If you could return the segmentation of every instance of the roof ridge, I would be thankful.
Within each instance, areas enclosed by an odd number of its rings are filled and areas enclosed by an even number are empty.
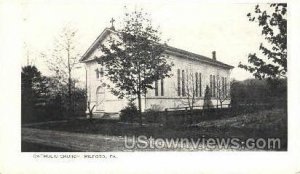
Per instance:
[[[167,49],[175,51],[179,53],[184,54],[185,57],[188,53],[190,57],[194,57],[198,59],[196,60],[203,61],[203,60],[207,63],[208,63],[221,66],[232,69],[233,68],[234,68],[233,66],[226,64],[217,60],[214,60],[210,58],[209,57],[194,53],[190,51],[185,50],[172,46],[171,46],[167,44],[161,44],[165,46],[166,46]],[[118,31],[114,30],[111,29],[106,27],[96,39],[84,54],[80,60],[82,63],[90,53],[94,48],[100,40],[103,35],[108,31],[108,32],[119,33]]]
[[[181,49],[173,46],[167,45],[168,48],[175,49],[180,52],[184,52],[192,55],[196,57],[203,58],[201,59],[206,59],[207,61],[219,63],[227,66],[234,67],[232,66],[217,60],[213,60],[213,59],[206,56],[201,55],[193,52]]]

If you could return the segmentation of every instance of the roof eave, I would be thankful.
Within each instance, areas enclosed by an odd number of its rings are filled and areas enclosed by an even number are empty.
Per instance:
[[[166,45],[166,50],[172,53],[177,53],[177,56],[179,53],[179,56],[184,57],[198,61],[209,64],[225,68],[229,69],[233,69],[235,67],[218,61],[212,60],[210,58],[196,54],[191,52]],[[106,36],[112,32],[117,32],[109,28],[105,28],[103,31],[96,39],[93,43],[83,55],[79,61],[79,62],[83,63],[91,61],[95,60],[94,59],[88,60],[87,59],[97,47],[99,42],[103,40]]]
[[[96,39],[93,43],[87,50],[80,59],[79,62],[83,63],[88,61],[86,60],[90,55],[96,48],[96,47],[100,41],[104,39],[106,35],[107,36],[110,32],[114,32],[111,29],[107,28],[105,28],[102,32]]]
[[[179,51],[175,50],[174,51],[172,46],[170,50],[170,47],[167,47],[166,50],[167,52],[172,54],[176,56],[183,57],[194,60],[198,61],[212,65],[218,66],[221,67],[228,69],[233,69],[234,67],[230,65],[228,65],[224,63],[220,63],[216,61],[212,60],[207,60],[199,58],[196,58],[196,56],[191,56],[184,54]],[[182,50],[186,52],[188,51]],[[195,53],[190,53],[193,54]],[[201,55],[196,55],[199,56]],[[208,59],[210,58],[205,58]],[[175,49],[177,49],[176,47]]]

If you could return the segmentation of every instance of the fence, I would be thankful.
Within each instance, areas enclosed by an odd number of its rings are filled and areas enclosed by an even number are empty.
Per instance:
[[[230,104],[223,104],[222,106],[218,105],[211,105],[211,107],[199,106],[194,106],[192,109],[188,107],[166,108],[164,111],[147,113],[144,114],[146,121],[151,122],[161,123],[168,126],[180,126],[199,122],[207,120],[212,120],[236,116],[245,113],[251,113],[266,109],[281,108],[287,109],[286,99],[282,100],[276,100],[272,102],[266,103],[245,103],[232,105]]]
[[[230,108],[231,106],[231,104],[220,104],[222,105],[217,104],[217,105],[204,106],[204,105],[189,107],[182,107],[170,108],[166,108],[165,111],[170,111],[174,110],[172,111],[184,110],[186,111],[191,110],[192,107],[192,110],[199,110],[212,109],[217,108],[215,109]]]

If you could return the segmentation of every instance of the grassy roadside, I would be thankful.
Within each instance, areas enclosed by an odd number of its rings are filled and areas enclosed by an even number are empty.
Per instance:
[[[98,134],[110,136],[137,136],[142,135],[155,138],[191,138],[195,139],[204,137],[221,138],[236,137],[245,140],[248,138],[281,138],[281,150],[286,150],[287,146],[287,116],[283,109],[273,109],[271,110],[259,111],[255,113],[239,115],[235,117],[220,119],[219,120],[205,121],[187,126],[174,128],[168,128],[153,124],[141,127],[137,124],[128,124],[119,122],[115,120],[75,120],[71,120],[67,122],[60,122],[56,123],[31,126],[30,127],[34,128],[70,132],[84,133],[89,134]]]

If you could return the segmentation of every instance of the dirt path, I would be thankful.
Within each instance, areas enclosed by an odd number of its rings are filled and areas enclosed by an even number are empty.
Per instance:
[[[59,131],[49,130],[36,129],[32,128],[22,128],[22,141],[25,144],[29,144],[36,145],[36,147],[53,147],[53,149],[66,149],[66,151],[91,152],[103,152],[138,151],[204,151],[222,151],[243,150],[241,149],[231,149],[220,147],[216,149],[196,148],[190,142],[186,144],[182,147],[177,147],[179,146],[168,148],[169,147],[156,148],[152,148],[148,146],[145,148],[139,148],[136,146],[132,148],[125,148],[125,138],[120,136],[110,136],[94,134],[75,133]],[[127,144],[132,144],[133,139],[132,137],[127,140]],[[33,147],[30,151],[35,151]],[[200,143],[199,145],[201,146],[204,145]],[[37,149],[36,152],[41,150]]]
[[[117,137],[101,135],[97,135],[77,133],[64,132],[60,131],[45,130],[29,128],[22,128],[22,141],[30,143],[40,144],[43,145],[57,147],[67,149],[74,151],[84,151],[88,152],[107,151],[130,151],[127,149],[125,149],[124,145],[125,139],[121,137]]]

